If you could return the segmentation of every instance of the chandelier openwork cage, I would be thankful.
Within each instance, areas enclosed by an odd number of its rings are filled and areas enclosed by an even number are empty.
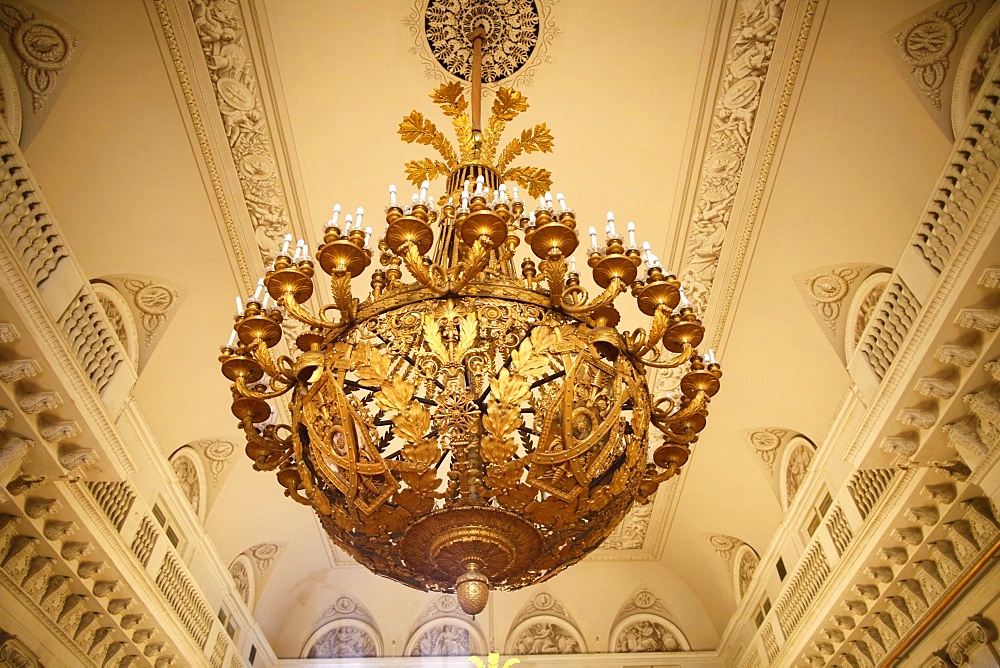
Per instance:
[[[484,608],[489,589],[516,589],[548,578],[597,549],[635,503],[647,503],[659,484],[678,473],[705,423],[709,399],[718,391],[721,371],[711,354],[696,352],[705,332],[674,275],[664,270],[648,245],[637,247],[633,224],[620,234],[610,213],[602,246],[592,226],[586,262],[601,293],[589,296],[572,257],[579,244],[576,216],[560,194],[553,203],[547,170],[508,166],[519,154],[551,150],[552,137],[544,123],[524,131],[496,154],[505,124],[528,107],[520,92],[500,88],[484,130],[478,130],[478,90],[474,87],[471,120],[460,83],[439,86],[432,96],[458,130],[458,153],[424,115],[411,111],[399,128],[404,141],[434,146],[442,159],[409,162],[406,169],[418,192],[403,202],[391,186],[384,235],[377,243],[379,267],[370,273],[371,294],[362,302],[352,296],[352,280],[366,272],[372,261],[371,228],[362,229],[362,210],[341,220],[338,205],[313,257],[303,241],[293,250],[288,238],[251,298],[238,306],[232,338],[220,357],[223,373],[232,383],[232,409],[247,437],[246,451],[256,469],[274,471],[289,497],[314,508],[333,541],[369,570],[422,590],[457,591],[462,609],[474,615]],[[651,321],[648,330],[619,331],[615,300],[629,292]],[[652,398],[646,380],[647,368],[674,369],[680,378],[677,396]],[[295,338],[296,353],[276,355],[289,318],[309,328]],[[291,424],[277,424],[269,401],[286,396]],[[317,307],[316,279],[325,275],[333,302]],[[446,195],[435,199],[428,194],[429,180],[447,176]],[[663,434],[663,442],[649,455],[649,425]],[[507,182],[520,185],[537,204],[529,206]]]

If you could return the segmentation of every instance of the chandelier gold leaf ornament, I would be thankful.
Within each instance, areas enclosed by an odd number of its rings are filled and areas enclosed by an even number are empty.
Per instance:
[[[369,570],[418,589],[457,593],[462,610],[474,616],[485,608],[489,589],[512,590],[547,579],[586,556],[604,541],[635,503],[647,503],[659,484],[679,473],[706,422],[709,400],[720,388],[721,369],[711,352],[697,352],[705,331],[673,274],[664,270],[647,243],[637,247],[634,224],[621,234],[609,212],[602,246],[592,226],[586,262],[601,293],[591,296],[583,286],[573,255],[579,244],[576,217],[560,193],[553,204],[548,170],[509,164],[525,153],[550,152],[554,140],[544,123],[526,130],[497,152],[505,126],[529,106],[521,92],[500,88],[485,128],[479,125],[482,30],[474,32],[471,106],[458,82],[441,85],[431,96],[453,123],[458,136],[457,152],[430,120],[413,110],[398,129],[404,141],[433,146],[442,158],[408,162],[406,170],[418,191],[403,202],[392,185],[369,296],[363,302],[352,295],[352,282],[373,263],[372,229],[363,227],[363,209],[341,219],[338,204],[313,256],[303,240],[293,249],[290,235],[246,304],[238,298],[233,334],[220,355],[223,374],[232,382],[232,409],[247,437],[246,452],[258,470],[274,471],[289,498],[313,508],[333,541]],[[615,300],[630,292],[650,322],[648,330],[619,331]],[[653,398],[646,381],[646,368],[676,369],[681,378],[678,395]],[[292,356],[272,354],[290,320],[305,324]],[[332,301],[313,311],[307,305],[322,284],[316,266],[328,277]],[[268,401],[286,399],[292,424],[278,424]],[[436,199],[429,194],[429,180],[446,176],[446,194]],[[663,433],[663,443],[649,454],[649,425]],[[518,185],[538,204],[533,206],[519,197]]]

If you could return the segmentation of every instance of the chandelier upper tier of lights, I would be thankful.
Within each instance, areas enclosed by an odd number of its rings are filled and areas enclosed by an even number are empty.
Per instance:
[[[369,570],[419,589],[457,592],[462,609],[473,615],[484,609],[489,589],[516,589],[548,578],[597,549],[636,502],[647,503],[659,484],[679,472],[705,423],[709,399],[719,390],[720,367],[709,353],[696,352],[705,332],[674,275],[663,270],[647,243],[637,248],[633,223],[622,236],[609,213],[603,246],[591,226],[587,264],[601,293],[590,298],[571,256],[578,245],[576,216],[560,194],[554,207],[547,170],[508,165],[522,153],[551,151],[552,138],[544,123],[525,131],[496,153],[504,126],[528,106],[521,93],[500,88],[487,126],[480,131],[478,59],[483,35],[475,33],[471,116],[459,82],[441,85],[432,95],[458,131],[459,155],[430,121],[414,110],[399,127],[404,140],[434,146],[443,159],[408,162],[407,172],[419,191],[402,203],[391,186],[384,237],[378,242],[380,268],[370,273],[371,294],[362,302],[352,296],[352,282],[372,264],[371,228],[362,229],[362,210],[340,222],[337,206],[313,258],[302,240],[292,254],[288,238],[250,300],[238,306],[232,337],[220,356],[223,374],[232,382],[233,410],[247,436],[246,452],[258,470],[274,470],[288,497],[314,508],[333,541]],[[614,300],[630,290],[650,328],[619,333]],[[681,379],[677,396],[652,398],[646,380],[646,368],[676,369]],[[288,317],[306,325],[292,355],[273,355]],[[317,264],[329,278],[330,302],[312,311]],[[287,396],[292,424],[276,424],[268,400]],[[428,194],[429,179],[447,176],[447,194],[435,200]],[[538,201],[533,211],[504,181],[516,182]],[[648,455],[648,425],[663,433],[663,443]]]

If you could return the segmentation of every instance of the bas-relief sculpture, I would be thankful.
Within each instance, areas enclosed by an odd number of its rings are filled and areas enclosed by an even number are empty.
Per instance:
[[[583,651],[573,634],[556,622],[545,621],[534,624],[524,629],[513,642],[512,654],[566,654],[579,653]]]
[[[367,630],[357,625],[346,624],[332,629],[319,638],[308,652],[307,657],[311,659],[328,658],[354,658],[373,657],[377,656],[377,645]]]
[[[411,652],[410,656],[469,656],[473,651],[469,629],[446,623],[434,626],[423,633],[417,641]]]
[[[614,652],[669,652],[681,650],[680,644],[671,632],[662,624],[648,620],[641,620],[629,624],[622,629],[615,641]]]

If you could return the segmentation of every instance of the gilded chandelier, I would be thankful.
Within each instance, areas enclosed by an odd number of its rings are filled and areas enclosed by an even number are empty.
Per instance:
[[[592,226],[586,260],[601,294],[588,296],[572,257],[579,244],[576,217],[560,194],[553,203],[547,170],[508,166],[519,154],[551,151],[552,138],[544,123],[524,131],[496,154],[505,125],[528,107],[520,92],[500,88],[485,129],[478,129],[479,84],[475,60],[471,116],[459,82],[440,86],[432,95],[458,131],[458,154],[431,122],[414,110],[399,129],[404,141],[434,146],[442,159],[409,162],[406,171],[419,192],[401,202],[392,186],[369,296],[362,302],[352,296],[352,282],[372,264],[371,228],[362,229],[362,210],[341,222],[337,206],[313,258],[301,240],[293,252],[288,238],[254,294],[237,312],[232,338],[220,357],[223,373],[232,383],[232,409],[247,437],[246,452],[258,470],[274,471],[287,496],[314,509],[332,540],[371,571],[419,589],[458,592],[461,608],[471,615],[483,610],[489,589],[515,589],[549,578],[597,548],[636,503],[646,503],[661,483],[679,472],[705,423],[708,403],[719,388],[720,368],[710,353],[697,353],[704,331],[674,275],[663,270],[647,244],[638,248],[632,223],[621,236],[610,213],[602,246]],[[680,370],[679,395],[653,399],[644,377],[648,367]],[[619,333],[615,300],[630,290],[650,329]],[[289,317],[306,325],[292,355],[272,355]],[[332,302],[312,311],[317,265],[328,276]],[[268,400],[287,397],[292,424],[276,424]],[[447,176],[446,194],[436,200],[428,194],[429,180]],[[649,424],[663,433],[663,443],[648,455]],[[530,207],[505,182],[518,183],[538,204]],[[473,38],[478,56],[482,35]]]

